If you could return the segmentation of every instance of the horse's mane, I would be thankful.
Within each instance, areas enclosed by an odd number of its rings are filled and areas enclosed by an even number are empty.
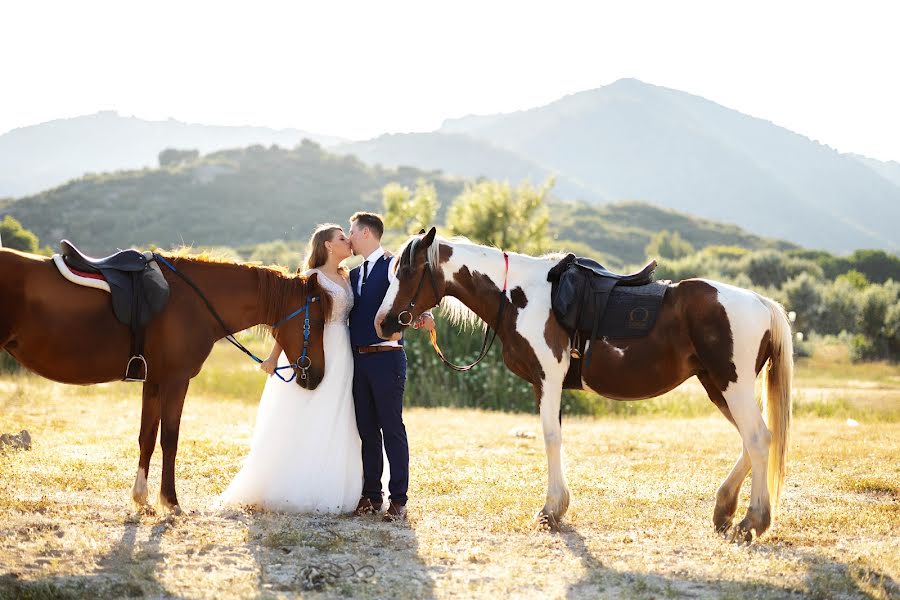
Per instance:
[[[246,261],[236,260],[234,255],[230,254],[228,250],[219,248],[203,249],[196,251],[190,246],[182,246],[165,251],[160,251],[159,254],[170,259],[186,259],[197,262],[201,262],[213,264],[228,264],[255,267],[259,267],[290,275],[290,270],[283,266],[273,264],[265,265],[257,261]]]
[[[264,323],[273,323],[300,307],[308,294],[319,296],[325,320],[331,316],[332,299],[329,293],[317,282],[311,283],[306,275],[292,273],[287,268],[277,265],[262,265],[258,263],[237,262],[223,252],[209,251],[192,254],[189,248],[182,247],[173,251],[159,252],[163,257],[176,262],[180,260],[217,265],[256,272],[258,284],[258,303],[266,309],[263,315]],[[262,329],[269,331],[271,327],[261,324]]]
[[[486,323],[481,318],[458,299],[451,296],[444,296],[439,305],[441,316],[456,327],[467,328],[486,327]],[[428,249],[426,256],[427,263],[436,269],[440,268],[439,248],[441,243],[477,246],[474,242],[463,236],[455,236],[451,238],[437,237]],[[399,252],[399,256],[402,258],[409,244],[422,236],[412,236],[404,243]]]
[[[273,323],[300,307],[308,295],[318,296],[326,320],[330,318],[332,307],[332,296],[316,281],[311,281],[309,276],[298,274],[289,274],[281,271],[266,267],[246,265],[256,270],[259,278],[259,299],[263,306],[267,307],[265,318],[265,323]]]
[[[440,303],[441,314],[453,325],[465,328],[478,326],[482,327],[486,326],[483,320],[455,297],[445,296]],[[441,243],[467,246],[475,248],[487,248],[502,252],[504,251],[496,246],[489,246],[478,244],[463,236],[454,236],[450,238],[436,236],[434,241],[428,249],[426,257],[426,262],[435,268],[439,268],[440,262],[439,252]],[[565,257],[567,253],[557,252],[549,253],[536,257],[519,253],[509,252],[509,254],[539,261],[546,261],[555,264]],[[408,247],[414,240],[419,239],[420,235],[410,237],[399,250],[398,256],[403,257]]]

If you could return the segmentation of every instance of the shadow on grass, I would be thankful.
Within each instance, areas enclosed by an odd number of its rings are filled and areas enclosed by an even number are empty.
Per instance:
[[[126,598],[145,596],[164,597],[171,596],[157,580],[155,570],[164,557],[160,550],[160,544],[163,537],[173,524],[172,517],[167,517],[152,526],[148,539],[144,542],[136,542],[142,526],[129,518],[124,525],[121,537],[108,553],[97,561],[99,569],[89,575],[56,576],[30,580],[20,580],[16,574],[0,574],[0,599],[14,598],[47,599]]]
[[[604,565],[601,559],[590,551],[584,537],[573,527],[564,525],[560,536],[570,551],[580,557],[586,573],[581,580],[569,586],[567,598],[615,597],[620,598],[708,598],[782,598],[786,596],[824,598],[900,598],[900,586],[888,575],[860,565],[840,563],[819,555],[759,544],[745,548],[748,561],[753,555],[786,554],[809,568],[802,588],[783,587],[763,582],[722,580],[668,576],[616,570]],[[739,563],[728,567],[739,570]]]
[[[242,513],[237,519],[246,520],[249,550],[260,567],[258,593],[313,595],[318,592],[346,597],[373,597],[434,598],[434,583],[428,568],[419,556],[414,523],[385,523],[374,517],[358,517],[327,515],[296,515],[267,512]]]

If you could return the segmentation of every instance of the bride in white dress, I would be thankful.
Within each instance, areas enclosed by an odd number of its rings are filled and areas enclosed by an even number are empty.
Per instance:
[[[339,225],[319,225],[311,238],[306,273],[317,272],[319,282],[333,298],[332,314],[324,329],[325,368],[324,379],[314,391],[305,390],[294,382],[286,383],[272,375],[275,365],[287,365],[288,361],[277,344],[261,368],[270,374],[261,397],[250,451],[240,471],[220,498],[223,506],[251,505],[269,510],[296,512],[350,513],[356,506],[362,489],[361,443],[356,425],[352,394],[353,360],[349,337],[348,316],[353,304],[353,296],[345,271],[337,266],[351,254],[350,244]]]

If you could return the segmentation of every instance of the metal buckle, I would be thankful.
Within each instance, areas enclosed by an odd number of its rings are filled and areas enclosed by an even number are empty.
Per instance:
[[[129,382],[145,382],[147,376],[149,372],[146,360],[142,355],[137,355],[130,358],[126,366],[125,376],[124,381]],[[128,376],[130,369],[131,365],[134,361],[138,361],[143,364],[143,369],[144,377],[140,379],[136,378],[132,378]]]
[[[397,316],[398,322],[401,326],[409,326],[412,322],[412,317],[411,312],[404,310]],[[404,322],[403,316],[404,314],[408,315],[408,319]]]

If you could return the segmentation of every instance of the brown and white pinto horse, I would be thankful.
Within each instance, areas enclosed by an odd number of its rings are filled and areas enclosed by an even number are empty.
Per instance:
[[[6,349],[21,365],[49,379],[70,384],[90,384],[122,380],[130,353],[130,329],[115,318],[107,292],[76,285],[63,278],[50,258],[0,248],[0,349]],[[197,293],[167,267],[161,267],[172,289],[168,305],[147,327],[145,351],[148,367],[144,388],[139,442],[140,458],[131,498],[139,505],[148,503],[147,473],[161,423],[160,445],[163,453],[160,502],[163,506],[179,512],[175,486],[175,462],[183,404],[190,379],[197,375],[216,341],[227,335]],[[196,284],[232,331],[239,331],[259,324],[272,325],[305,303],[309,296],[321,298],[310,305],[309,367],[306,379],[296,378],[297,384],[313,390],[324,377],[323,328],[332,303],[315,277],[291,276],[270,268],[165,254],[165,258]],[[303,316],[281,324],[272,334],[290,358],[300,357],[303,343]]]
[[[603,338],[596,342],[590,367],[582,374],[582,387],[616,400],[648,399],[673,389],[692,375],[698,377],[714,404],[737,428],[743,441],[743,452],[718,490],[713,520],[716,531],[731,532],[732,539],[751,541],[769,528],[782,488],[791,414],[792,342],[789,322],[781,305],[751,291],[708,280],[692,279],[669,285],[654,328],[646,337],[626,339]],[[420,314],[450,296],[463,303],[443,303],[452,320],[481,318],[503,341],[503,358],[509,369],[533,385],[540,411],[549,468],[547,499],[537,518],[554,529],[568,508],[569,494],[561,464],[560,398],[570,360],[571,340],[551,311],[551,284],[547,280],[548,271],[560,261],[560,256],[538,258],[511,253],[507,269],[502,251],[464,241],[436,238],[434,227],[425,236],[412,238],[401,252],[396,281],[391,284],[376,319],[377,332],[385,339],[396,336],[407,322]],[[752,470],[751,501],[745,517],[732,529],[741,483]],[[755,379],[768,361],[762,395],[768,422],[755,401]],[[505,304],[499,323],[495,323],[501,302]]]

